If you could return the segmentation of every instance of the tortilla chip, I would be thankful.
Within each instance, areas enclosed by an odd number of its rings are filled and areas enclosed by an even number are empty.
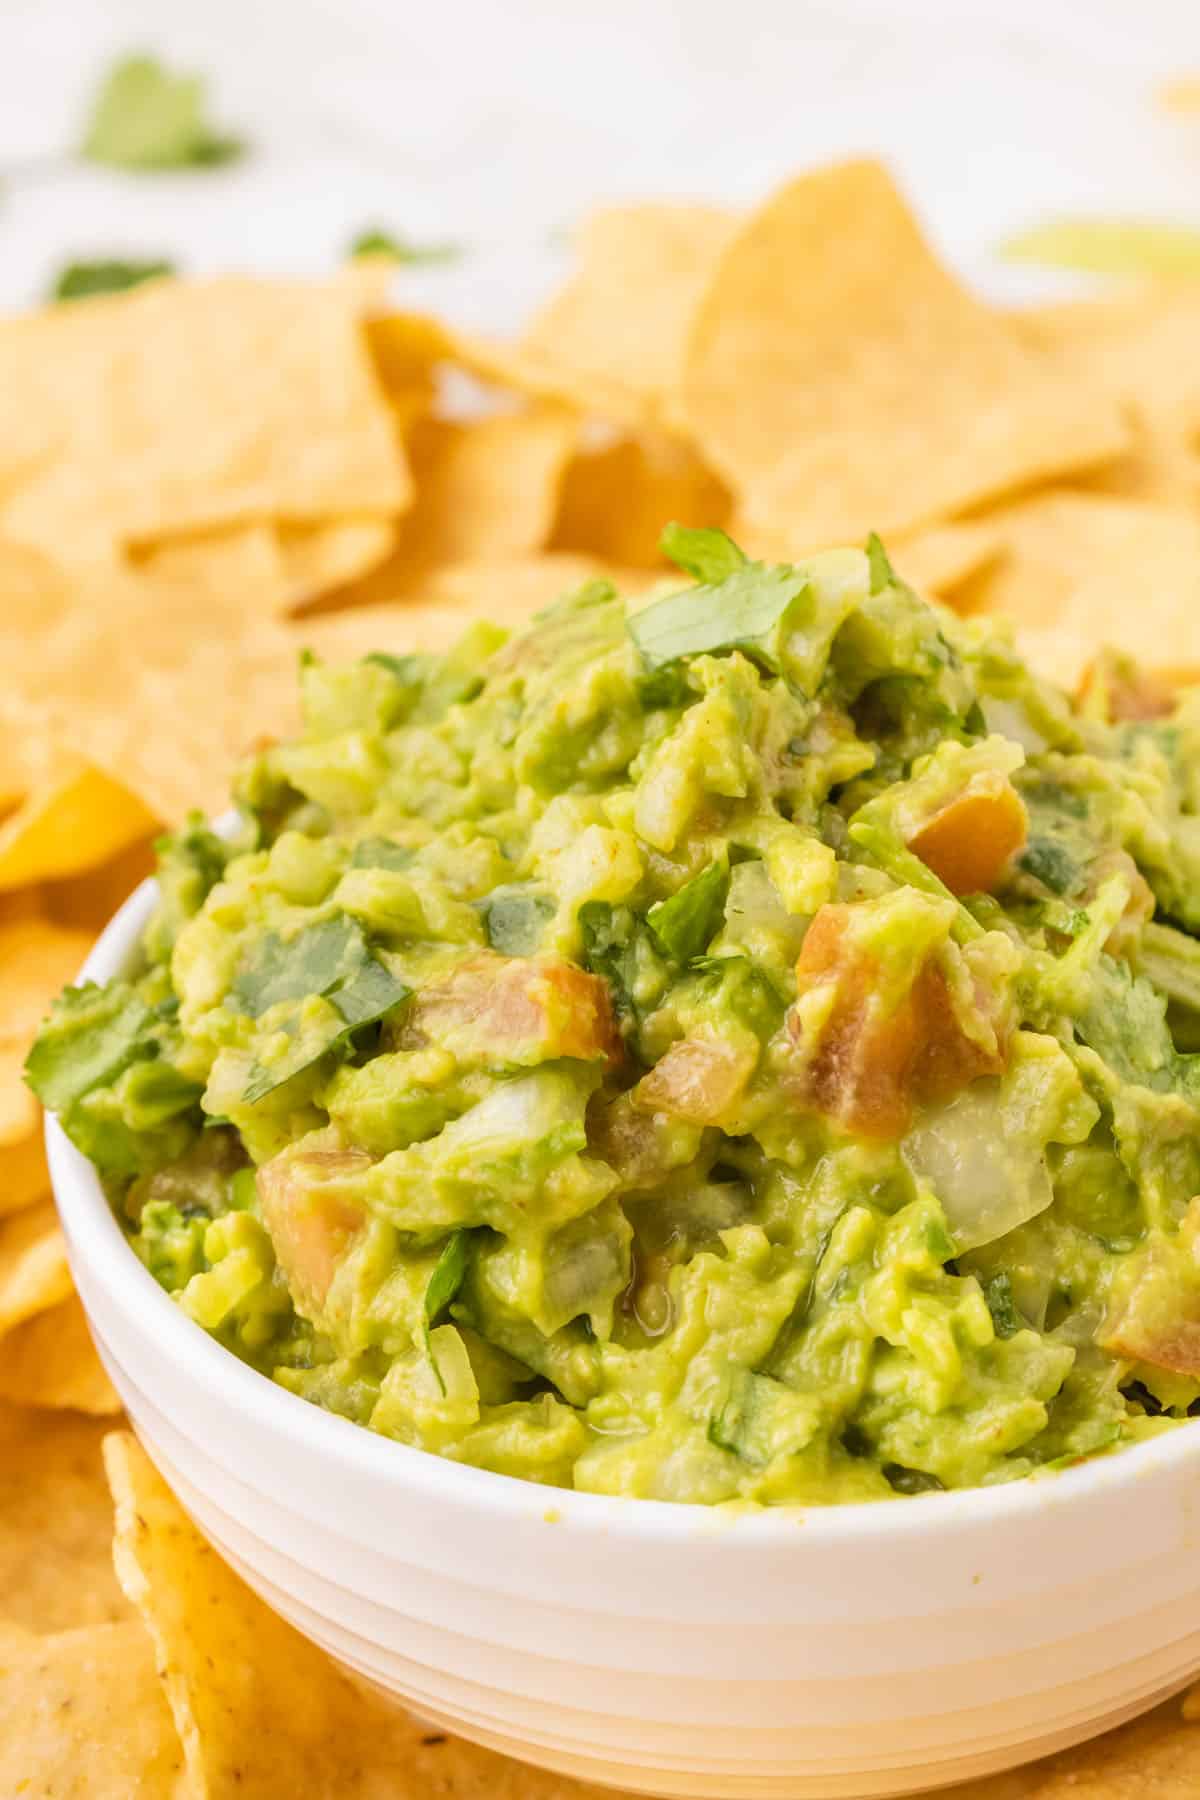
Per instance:
[[[12,1638],[0,1647],[0,1715],[7,1721],[0,1735],[0,1790],[7,1795],[76,1800],[184,1800],[188,1792],[181,1747],[155,1674],[152,1644],[139,1621],[98,1625],[45,1637]]]
[[[687,334],[693,314],[720,255],[736,229],[736,216],[722,209],[696,204],[651,203],[597,210],[585,222],[579,234],[580,263],[577,273],[535,318],[508,359],[495,355],[490,371],[520,390],[557,396],[616,421],[640,427],[664,420],[678,389]]]
[[[57,925],[71,927],[94,938],[135,888],[155,870],[154,844],[157,833],[132,844],[104,863],[80,876],[44,884],[39,891],[39,901],[45,917]]]
[[[442,362],[453,362],[457,341],[439,319],[432,319],[428,313],[384,313],[364,324],[368,347],[389,400],[398,401],[417,392],[435,392],[432,371]]]
[[[46,1163],[39,1108],[34,1101],[35,1126],[29,1133],[13,1143],[5,1142],[0,1131],[0,1220],[31,1205],[49,1194],[50,1186],[48,1169]]]
[[[782,190],[744,224],[724,250],[693,325],[683,376],[682,408],[701,452],[733,488],[740,512],[756,526],[787,530],[802,544],[860,541],[870,529],[894,536],[952,516],[993,497],[1066,470],[1091,468],[1119,454],[1128,441],[1115,403],[1081,390],[1049,357],[1026,344],[1012,325],[966,292],[932,257],[913,218],[881,165],[853,161],[802,178]]]
[[[156,819],[135,795],[77,756],[63,754],[47,784],[37,788],[0,827],[0,890],[12,889],[79,873],[103,862],[144,837],[156,826]]]
[[[364,1800],[423,1800],[431,1794],[484,1794],[498,1800],[602,1800],[601,1791],[461,1743],[402,1714],[390,1701],[348,1680],[323,1654],[265,1606],[201,1538],[131,1433],[114,1433],[105,1440],[105,1460],[117,1512],[115,1559],[125,1590],[144,1617],[154,1641],[159,1669],[194,1783],[209,1800],[280,1800],[284,1795],[362,1796]]]
[[[694,525],[723,526],[728,520],[731,499],[723,484],[712,474],[686,443],[663,432],[651,431],[622,437],[577,452],[566,469],[551,547],[586,554],[624,565],[661,569],[666,565],[658,544],[665,525],[674,520]]]
[[[1017,328],[1034,348],[1054,355],[1082,387],[1110,395],[1124,408],[1132,440],[1126,454],[1087,479],[1088,488],[1172,504],[1196,505],[1200,497],[1200,373],[1194,348],[1200,339],[1200,282],[1137,289],[1102,301],[1065,303],[1024,310],[1014,315]]]
[[[362,297],[352,284],[225,279],[190,282],[166,281],[4,322],[0,341],[0,533],[78,562],[111,554],[113,546],[266,518],[308,519],[349,512],[390,512],[406,506],[411,491],[403,455],[367,349],[361,321]]]
[[[37,1632],[52,1632],[129,1617],[131,1612],[118,1584],[112,1564],[112,1504],[102,1467],[100,1443],[112,1425],[71,1413],[51,1413],[0,1404],[0,1606],[6,1618]]]
[[[0,967],[3,971],[3,1011],[0,1017],[0,1042],[29,1043],[56,993],[76,976],[91,946],[91,935],[61,926],[41,917],[31,917],[0,925]]]
[[[65,1246],[53,1203],[48,1200],[14,1214],[0,1223],[0,1334],[65,1299],[73,1291]]]
[[[226,611],[232,598],[245,619],[284,613],[318,598],[327,589],[358,578],[386,556],[395,540],[395,522],[387,516],[353,517],[303,524],[258,522],[185,537],[175,537],[137,547],[132,559],[142,577],[175,590],[191,587],[198,602]]]
[[[237,763],[260,739],[292,728],[295,720],[296,670],[293,640],[282,627],[265,621],[230,637],[218,628],[195,636],[185,629],[171,648],[160,626],[148,619],[142,656],[131,648],[130,615],[97,624],[88,641],[60,655],[50,711],[64,740],[138,796],[149,811],[169,826],[194,807],[218,813],[228,805],[230,779]],[[117,709],[105,695],[114,688],[123,696]],[[105,666],[113,673],[105,680],[98,671]]]
[[[7,1157],[9,1146],[25,1146],[38,1129],[41,1116],[40,1107],[24,1081],[23,1069],[28,1047],[27,1042],[7,1042],[0,1040],[0,1151]],[[18,1204],[24,1205],[26,1200],[24,1179],[18,1174],[17,1189],[23,1196]],[[6,1176],[0,1171],[0,1186]],[[0,1205],[0,1217],[6,1209]]]
[[[121,1411],[121,1403],[95,1351],[81,1303],[74,1295],[0,1336],[0,1399],[24,1406],[74,1410],[96,1415],[111,1415]]]
[[[4,696],[0,711],[0,808],[20,797],[26,790],[25,775],[30,747],[21,729],[22,719],[34,717],[21,676],[30,645],[38,644],[70,614],[73,598],[71,588],[61,568],[47,556],[27,546],[0,538],[0,686],[11,680],[15,691]]]
[[[276,531],[277,552],[282,573],[285,610],[300,610],[320,600],[327,591],[364,578],[390,555],[396,541],[396,522],[390,517],[350,517],[307,526],[281,524]]]
[[[578,434],[577,417],[567,409],[546,404],[463,423],[428,419],[414,429],[411,448],[418,499],[401,529],[397,553],[415,571],[470,558],[497,558],[522,555],[542,547],[552,526],[562,474]]]
[[[1103,644],[1134,655],[1149,667],[1170,672],[1200,667],[1200,517],[1135,501],[1069,492],[1049,492],[987,516],[1004,543],[1004,557],[954,591],[951,602],[964,613],[999,612],[1017,621],[1020,645],[1042,672],[1070,686]]]
[[[270,522],[251,521],[208,531],[143,542],[130,548],[130,563],[149,581],[194,590],[201,603],[210,596],[226,604],[233,598],[242,616],[262,616],[283,605],[285,576],[275,532]]]
[[[1200,1800],[1200,1730],[1187,1723],[1176,1697],[1124,1726],[1020,1769],[937,1791],[946,1800]]]
[[[328,611],[384,604],[410,594],[425,595],[443,565],[475,560],[497,562],[526,556],[546,543],[554,522],[562,476],[578,435],[578,417],[562,407],[547,404],[462,422],[423,417],[414,428],[410,446],[417,488],[416,506],[400,524],[394,551],[363,579],[324,594],[317,610]]]

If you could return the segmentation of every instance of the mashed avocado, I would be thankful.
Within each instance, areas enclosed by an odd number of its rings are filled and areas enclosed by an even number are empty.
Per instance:
[[[66,991],[30,1053],[29,1081],[103,1175],[136,1254],[191,1318],[282,1387],[407,1444],[534,1481],[678,1501],[836,1502],[1010,1480],[1165,1430],[1200,1402],[1200,763],[1200,694],[1165,697],[1122,662],[1101,658],[1075,704],[1031,676],[1005,638],[931,610],[896,578],[878,541],[785,568],[750,563],[722,533],[670,530],[666,547],[697,584],[630,611],[604,582],[565,597],[515,639],[478,624],[447,657],[375,654],[350,667],[302,666],[304,733],[252,761],[237,782],[240,834],[222,841],[197,820],[160,845],[161,901],[130,979]]]

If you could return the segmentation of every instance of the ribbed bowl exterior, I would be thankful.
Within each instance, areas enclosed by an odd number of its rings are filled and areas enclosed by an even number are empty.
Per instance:
[[[1200,1665],[1200,1424],[1059,1475],[990,1490],[919,1497],[884,1506],[730,1513],[561,1492],[475,1471],[389,1442],[300,1401],[244,1367],[181,1314],[128,1249],[91,1168],[48,1121],[50,1164],[78,1287],[103,1359],[145,1446],[206,1536],[272,1605],[351,1670],[440,1724],[496,1748],[571,1774],[652,1794],[830,1799],[906,1794],[1041,1755],[1129,1715],[1185,1682]],[[114,919],[84,973],[101,980],[125,967],[154,898],[148,883]]]

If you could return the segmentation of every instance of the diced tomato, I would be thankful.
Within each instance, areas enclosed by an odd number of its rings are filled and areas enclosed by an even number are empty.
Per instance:
[[[338,1266],[365,1221],[365,1208],[346,1192],[349,1179],[369,1165],[371,1159],[363,1150],[298,1150],[289,1146],[259,1169],[256,1184],[263,1220],[272,1240],[276,1257],[300,1312],[311,1319],[320,1313]]]
[[[1193,1199],[1174,1238],[1151,1237],[1133,1254],[1125,1271],[1118,1277],[1110,1310],[1097,1335],[1097,1342],[1111,1354],[1185,1376],[1200,1378],[1200,1199]]]
[[[746,1045],[713,1038],[692,1037],[674,1043],[632,1091],[633,1104],[645,1111],[666,1113],[672,1117],[703,1125],[715,1123],[725,1116],[742,1093],[757,1064],[757,1052]]]
[[[883,1139],[899,1138],[909,1129],[915,1104],[947,1100],[980,1075],[999,1072],[1005,1061],[999,1038],[993,1053],[963,1032],[943,971],[931,956],[912,970],[912,983],[896,1005],[885,1012],[878,961],[847,937],[850,906],[830,903],[819,910],[807,931],[796,969],[801,994],[818,986],[833,986],[833,999],[817,1044],[805,1043],[802,1017],[794,1010],[789,1016],[789,1032],[806,1057],[803,1072],[789,1087],[793,1097],[804,1107],[827,1115],[859,1135]],[[977,1001],[987,1004],[987,995],[977,995]]]
[[[447,975],[418,993],[404,1025],[403,1042],[439,1043],[463,1060],[526,1065],[562,1057],[618,1061],[623,1051],[606,981],[562,959],[550,957],[509,957],[483,950],[460,963]]]
[[[1025,845],[1029,823],[1023,801],[1005,776],[977,777],[963,792],[936,813],[908,842],[908,846],[955,895],[990,892],[996,886],[1012,856]]]

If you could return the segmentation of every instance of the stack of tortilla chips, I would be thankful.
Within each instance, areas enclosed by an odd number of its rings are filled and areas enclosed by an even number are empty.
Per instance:
[[[963,611],[1008,613],[1045,671],[1070,685],[1102,642],[1139,653],[1170,676],[1200,671],[1200,287],[1187,281],[1018,314],[987,307],[941,265],[883,169],[857,161],[797,178],[745,217],[698,205],[650,204],[603,210],[584,225],[575,274],[515,343],[484,343],[390,306],[384,269],[362,264],[327,282],[164,280],[0,324],[0,1793],[238,1796],[458,1793],[548,1796],[582,1791],[424,1731],[362,1694],[253,1599],[200,1542],[127,1434],[108,1437],[120,1404],[92,1351],[48,1191],[37,1107],[19,1075],[36,1020],[152,859],[153,838],[192,808],[220,811],[239,755],[291,727],[296,655],[444,648],[476,614],[516,624],[560,592],[603,574],[634,594],[668,578],[657,544],[666,521],[725,526],[756,557],[788,559],[877,530],[911,583]],[[1200,1792],[1200,1735],[1173,1705],[1098,1747],[974,1793],[1092,1796]]]

